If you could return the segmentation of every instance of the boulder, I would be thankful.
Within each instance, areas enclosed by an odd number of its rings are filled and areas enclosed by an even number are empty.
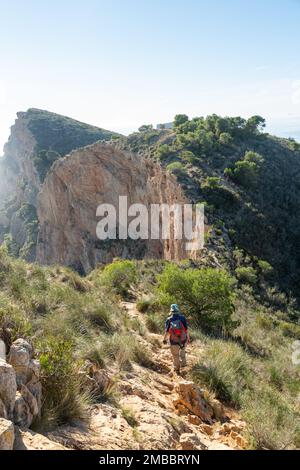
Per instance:
[[[40,415],[42,404],[42,386],[40,382],[32,382],[32,381],[28,383],[27,382],[26,387],[33,396],[35,399],[37,404],[38,410],[37,416],[38,415]]]
[[[201,432],[202,432],[210,436],[212,436],[214,433],[214,428],[211,426],[206,424],[202,424],[200,427]]]
[[[12,343],[8,357],[8,363],[0,358],[0,417],[11,419],[16,424],[24,428],[28,428],[32,423],[34,417],[40,415],[42,399],[42,387],[40,381],[40,363],[32,358],[33,354],[33,347],[26,341],[21,338]]]
[[[16,375],[13,367],[2,359],[0,359],[0,398],[6,410],[7,416],[9,419],[12,418],[14,407],[17,388]]]
[[[4,342],[1,338],[0,340],[0,359],[4,360],[5,362],[6,358],[6,347]]]
[[[211,406],[213,410],[214,416],[216,419],[221,421],[225,419],[225,412],[224,407],[220,401],[216,399],[211,399],[210,402],[210,406]]]
[[[219,431],[220,434],[223,435],[230,435],[232,432],[239,433],[245,430],[245,422],[238,420],[231,420],[233,421],[224,423]]]
[[[2,418],[0,418],[0,450],[11,450],[13,449],[14,439],[14,426],[12,422]]]
[[[190,423],[194,425],[199,426],[202,422],[202,420],[197,416],[189,414],[188,417],[189,424]],[[183,406],[182,404],[181,406]]]
[[[14,410],[13,416],[13,420],[16,425],[21,427],[22,428],[29,428],[32,423],[33,419],[33,416],[31,412],[28,404],[20,392],[17,392]]]
[[[214,413],[212,408],[207,402],[204,397],[202,390],[196,385],[190,381],[180,381],[177,386],[176,390],[178,394],[178,399],[174,403],[176,408],[179,404],[183,405],[193,414],[197,416],[202,420],[211,423]]]
[[[3,402],[0,397],[0,418],[8,419],[7,418],[7,413],[6,408]]]
[[[21,388],[21,394],[23,398],[27,404],[29,408],[30,412],[33,417],[38,415],[39,413],[39,409],[38,405],[37,400],[27,387],[24,385],[22,385]]]
[[[180,436],[180,438],[179,442],[182,450],[205,450],[208,448],[207,447],[198,435],[190,433],[185,433]]]
[[[24,339],[20,338],[15,341],[11,346],[10,351],[8,357],[8,361],[15,369],[18,387],[22,384],[26,384],[30,380],[32,375],[35,371],[35,364],[31,362],[33,354],[33,349],[31,345]]]

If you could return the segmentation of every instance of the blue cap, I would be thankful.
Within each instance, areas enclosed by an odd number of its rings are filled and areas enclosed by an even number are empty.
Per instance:
[[[178,313],[180,311],[178,305],[176,304],[172,304],[171,306],[171,310],[172,312],[176,312]]]

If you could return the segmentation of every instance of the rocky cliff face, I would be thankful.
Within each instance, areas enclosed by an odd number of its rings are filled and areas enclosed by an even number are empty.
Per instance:
[[[33,212],[35,212],[36,202],[36,197],[40,187],[40,183],[39,178],[33,163],[32,156],[37,143],[34,137],[28,129],[28,121],[26,117],[26,113],[19,113],[14,126],[12,126],[10,138],[4,149],[4,156],[0,161],[0,227],[0,241],[5,232],[10,232],[11,237],[19,248],[23,247],[30,243],[30,235],[26,226],[26,222],[19,210],[26,205],[31,207]],[[34,259],[34,250],[28,254],[28,259]]]
[[[81,272],[87,273],[99,262],[108,263],[115,257],[129,257],[142,258],[146,256],[155,258],[178,259],[187,257],[184,241],[144,240],[113,240],[101,241],[97,239],[96,230],[97,222],[96,211],[99,204],[106,203],[118,208],[119,204],[119,196],[127,196],[128,206],[135,203],[143,203],[149,210],[150,204],[170,204],[187,202],[180,187],[174,177],[163,171],[159,165],[122,150],[116,145],[98,143],[75,151],[65,158],[57,161],[45,180],[38,198],[38,213],[40,228],[37,246],[37,261],[43,264],[58,263],[71,266]]]
[[[127,196],[129,205],[142,202],[148,209],[151,204],[168,204],[188,202],[175,178],[163,170],[160,165],[126,150],[122,138],[117,145],[111,140],[109,144],[103,141],[116,137],[114,133],[83,124],[68,118],[43,111],[31,109],[25,113],[19,113],[8,142],[5,147],[5,154],[0,163],[0,242],[4,240],[5,234],[9,235],[10,252],[31,261],[37,261],[44,264],[61,263],[72,267],[82,273],[88,273],[98,262],[109,263],[114,257],[141,258],[147,256],[155,258],[179,259],[188,257],[183,241],[143,240],[112,240],[100,241],[96,236],[96,226],[99,221],[96,217],[96,209],[101,203],[111,204],[118,209],[119,196]]]
[[[36,243],[39,223],[36,212],[38,196],[42,183],[54,161],[74,149],[97,141],[101,139],[108,140],[115,134],[56,114],[35,109],[31,109],[26,112],[17,113],[17,119],[11,129],[11,134],[9,140],[4,149],[4,155],[0,160],[0,243],[4,240],[5,233],[9,235],[11,252],[30,261],[34,261],[36,256]]]

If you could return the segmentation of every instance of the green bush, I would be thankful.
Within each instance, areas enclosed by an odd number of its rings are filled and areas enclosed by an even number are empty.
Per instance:
[[[233,279],[224,271],[210,268],[200,269],[182,269],[175,264],[168,264],[162,274],[158,276],[158,288],[160,295],[161,302],[167,306],[173,303],[177,303],[188,316],[192,318],[193,322],[209,330],[225,332],[233,326],[231,316],[233,312]]]
[[[136,283],[137,279],[137,274],[136,265],[133,261],[125,260],[118,260],[107,266],[104,269],[102,277],[103,282],[108,286],[114,289],[115,292],[125,298],[128,297],[130,288]]]
[[[166,144],[161,144],[161,145],[157,147],[156,152],[155,154],[160,161],[163,161],[168,159],[172,154],[172,150],[170,146]]]
[[[221,180],[219,177],[207,177],[201,187],[203,188],[214,189],[218,188],[220,186]]]
[[[185,173],[185,167],[182,162],[177,161],[175,162],[173,162],[167,165],[167,170],[174,173]]]
[[[262,275],[267,278],[268,277],[273,273],[273,269],[271,265],[266,261],[262,260],[258,260],[258,263],[257,263]]]
[[[252,285],[255,285],[257,282],[257,274],[255,269],[251,267],[237,267],[235,271],[236,275],[240,282]]]
[[[224,174],[235,181],[237,183],[243,186],[250,188],[256,186],[260,172],[260,169],[264,161],[263,157],[257,153],[252,151],[245,152],[244,159],[236,161],[233,168],[227,168],[224,170]]]

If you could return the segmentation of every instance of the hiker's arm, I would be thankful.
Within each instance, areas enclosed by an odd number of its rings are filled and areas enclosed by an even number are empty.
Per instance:
[[[190,343],[190,336],[188,330],[189,324],[186,318],[187,317],[183,317],[183,320],[182,321],[184,326],[186,330],[187,339],[187,343]]]
[[[170,325],[168,319],[165,324],[165,329],[163,339],[164,344],[167,340],[168,333],[169,327]]]

